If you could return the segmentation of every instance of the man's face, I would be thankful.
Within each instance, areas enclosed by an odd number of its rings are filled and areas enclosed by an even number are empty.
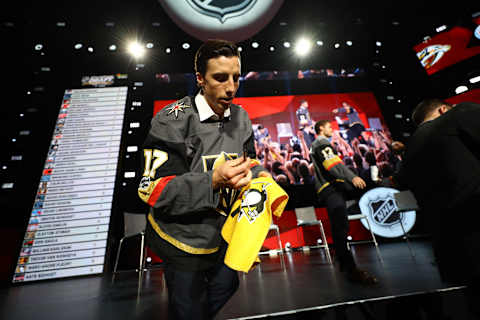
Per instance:
[[[319,127],[322,128],[322,132],[324,136],[328,138],[332,137],[333,133],[333,130],[330,123],[328,121],[323,127]]]
[[[308,108],[309,106],[308,102],[307,101],[303,101],[305,102],[302,102],[301,106],[304,108]]]
[[[220,56],[208,60],[205,75],[202,75],[197,72],[197,82],[203,89],[203,93],[208,103],[215,113],[219,115],[223,115],[224,111],[229,108],[239,86],[240,68],[240,62],[238,57],[234,56],[230,57]]]

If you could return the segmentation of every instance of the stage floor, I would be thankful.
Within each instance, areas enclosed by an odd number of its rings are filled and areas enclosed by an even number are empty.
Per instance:
[[[379,285],[367,287],[348,282],[336,266],[328,264],[322,249],[313,249],[308,252],[295,251],[276,256],[261,255],[261,265],[247,274],[240,274],[240,288],[219,314],[216,319],[249,319],[258,318],[299,319],[314,318],[319,319],[357,319],[393,319],[392,313],[400,318],[401,313],[412,306],[412,298],[418,297],[415,303],[427,297],[434,297],[425,302],[433,311],[426,309],[420,312],[427,320],[429,312],[436,312],[443,317],[437,319],[467,319],[462,287],[450,287],[441,281],[437,268],[432,262],[433,258],[428,238],[411,240],[412,252],[404,241],[380,243],[381,261],[373,245],[367,244],[356,245],[352,247],[358,266],[375,274],[379,280]],[[0,290],[0,301],[2,308],[0,319],[104,319],[167,319],[167,292],[161,267],[145,272],[141,283],[135,272],[128,271],[117,274],[113,280],[111,273],[98,276],[21,284]],[[339,311],[343,318],[339,318]]]

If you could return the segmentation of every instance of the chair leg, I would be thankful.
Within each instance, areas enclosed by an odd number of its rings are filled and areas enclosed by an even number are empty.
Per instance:
[[[376,249],[377,255],[379,258],[379,260],[383,262],[383,260],[380,253],[377,241],[375,236],[370,225],[368,218],[364,218],[366,221],[374,243]]]
[[[117,271],[118,264],[121,250],[123,242],[125,238],[126,237],[122,237],[120,240],[118,249],[115,263],[113,273],[116,273]]]
[[[145,268],[145,261],[146,257],[145,252],[145,233],[143,232],[140,233],[141,237],[141,241],[140,256],[139,272],[143,272]]]
[[[279,247],[280,253],[283,253],[283,249],[280,236],[280,233],[278,228],[276,228],[275,231],[276,231],[278,243]]]
[[[415,258],[415,254],[411,247],[410,243],[409,238],[404,228],[401,217],[400,218],[400,224],[405,238],[410,252],[411,256]]]
[[[321,233],[322,240],[323,242],[323,246],[326,253],[328,262],[331,264],[332,264],[331,254],[330,256],[330,254],[328,245],[325,234],[322,222],[319,219],[319,225]]]

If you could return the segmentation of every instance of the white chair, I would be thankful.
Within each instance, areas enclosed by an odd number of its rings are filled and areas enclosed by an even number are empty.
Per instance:
[[[274,230],[276,234],[279,248],[278,251],[281,254],[283,254],[283,249],[281,241],[279,229],[278,225],[274,224],[273,221],[272,222],[269,228],[269,231]],[[260,251],[259,254],[270,254],[272,250],[267,250],[269,251]]]
[[[347,218],[348,218],[348,221],[352,221],[357,220],[364,219],[368,226],[368,230],[369,230],[371,234],[372,240],[354,241],[348,241],[347,244],[348,249],[350,250],[350,245],[373,242],[375,246],[377,254],[377,255],[382,262],[382,260],[376,238],[373,232],[368,219],[367,220],[367,215],[361,213],[357,213],[355,214],[349,214]],[[356,200],[349,200],[345,202],[347,207],[348,208],[358,203]]]
[[[327,240],[325,234],[322,222],[318,220],[315,214],[315,209],[312,205],[311,207],[295,208],[295,212],[297,219],[297,225],[298,227],[311,226],[318,225],[320,230],[321,234],[322,241],[320,245],[308,246],[314,248],[323,248],[326,254],[328,262],[332,265],[332,261]],[[297,227],[297,237],[299,232]]]
[[[134,270],[137,272],[141,272],[145,271],[145,261],[146,257],[145,252],[145,230],[147,221],[146,218],[146,214],[130,213],[124,211],[124,236],[120,240],[115,262],[114,267],[113,273],[116,273],[123,243],[127,239],[140,236],[141,240],[140,249],[140,254],[138,268]]]

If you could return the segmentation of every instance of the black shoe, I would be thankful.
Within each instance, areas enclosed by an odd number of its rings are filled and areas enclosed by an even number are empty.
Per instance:
[[[375,276],[364,270],[355,267],[347,270],[345,270],[347,279],[352,282],[357,283],[364,285],[374,285],[378,283],[378,281]]]

